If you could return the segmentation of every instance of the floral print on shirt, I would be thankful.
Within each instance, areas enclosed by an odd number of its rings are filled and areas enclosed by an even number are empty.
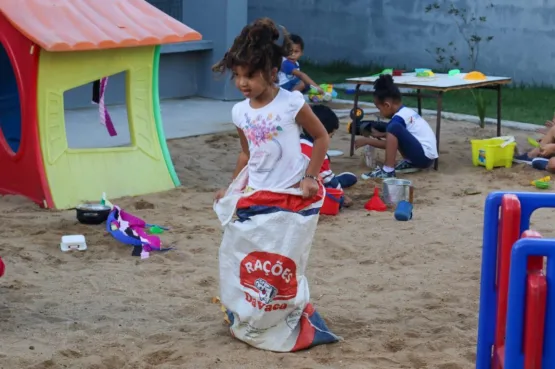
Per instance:
[[[272,140],[278,136],[279,132],[283,131],[283,128],[278,124],[281,120],[279,115],[274,116],[270,113],[265,117],[261,115],[257,115],[253,120],[245,113],[245,125],[243,128],[245,135],[249,142],[258,147],[262,144]]]

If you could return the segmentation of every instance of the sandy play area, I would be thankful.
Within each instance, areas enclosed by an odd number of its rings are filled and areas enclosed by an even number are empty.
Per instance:
[[[164,193],[113,201],[117,204],[151,222],[173,227],[163,238],[177,249],[142,260],[131,256],[131,250],[105,234],[103,226],[85,226],[76,222],[74,211],[44,211],[21,197],[0,197],[0,255],[7,264],[7,275],[0,280],[0,368],[144,369],[149,368],[241,369],[278,368],[313,369],[325,368],[380,369],[398,368],[433,369],[466,369],[474,366],[480,269],[483,204],[487,192],[500,189],[534,190],[528,183],[543,174],[523,165],[490,171],[472,166],[469,138],[493,135],[493,127],[482,130],[473,124],[443,121],[440,172],[429,171],[407,176],[416,185],[414,219],[409,222],[395,222],[392,213],[367,213],[362,206],[371,194],[374,182],[361,182],[347,192],[357,203],[337,217],[321,217],[308,268],[312,300],[333,331],[344,338],[343,342],[293,354],[280,354],[258,351],[230,337],[218,306],[210,302],[219,292],[217,256],[221,233],[211,202],[213,191],[228,182],[236,160],[239,144],[235,133],[171,141],[170,148],[184,187]],[[63,234],[85,234],[89,248],[86,252],[61,253],[58,244]],[[331,161],[335,171],[365,172],[359,157],[342,156]],[[533,217],[534,228],[551,236],[554,217],[544,210]],[[348,151],[348,138],[344,130],[333,138],[332,148]],[[531,133],[504,131],[524,138]]]

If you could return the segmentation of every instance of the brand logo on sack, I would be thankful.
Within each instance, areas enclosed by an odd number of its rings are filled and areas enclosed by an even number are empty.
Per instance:
[[[249,254],[241,261],[240,270],[240,281],[243,286],[252,290],[258,294],[258,298],[253,298],[250,294],[246,293],[246,300],[256,306],[254,299],[258,302],[261,308],[273,301],[280,301],[293,299],[297,294],[296,263],[291,259],[279,254],[256,251]]]

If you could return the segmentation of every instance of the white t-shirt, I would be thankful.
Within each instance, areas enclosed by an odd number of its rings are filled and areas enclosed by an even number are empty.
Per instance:
[[[233,123],[243,131],[248,141],[250,156],[248,167],[249,181],[248,185],[254,189],[286,189],[299,182],[303,177],[307,162],[306,158],[302,155],[300,141],[301,128],[296,122],[296,116],[305,103],[303,95],[299,91],[291,92],[280,89],[274,100],[264,107],[255,109],[250,106],[250,98],[238,103],[232,109]]]
[[[395,114],[392,120],[398,117],[402,119],[406,125],[407,131],[413,135],[418,140],[422,146],[426,157],[433,160],[438,158],[437,143],[436,136],[428,123],[418,113],[411,109],[406,107],[403,107]]]

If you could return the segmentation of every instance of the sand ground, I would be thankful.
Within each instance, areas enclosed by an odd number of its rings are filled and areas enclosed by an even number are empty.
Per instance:
[[[343,342],[293,354],[262,353],[230,337],[218,307],[210,302],[219,290],[217,254],[222,231],[212,210],[212,191],[228,183],[240,144],[233,133],[171,141],[170,147],[183,187],[165,193],[115,200],[118,205],[152,222],[172,227],[172,231],[163,235],[166,244],[175,246],[175,250],[142,261],[131,256],[131,249],[108,237],[101,226],[85,226],[76,222],[74,211],[43,211],[22,197],[0,197],[0,253],[7,265],[7,275],[0,280],[0,369],[32,368],[141,369],[152,368],[245,369],[264,368],[372,368],[459,369],[474,368],[480,269],[483,203],[488,192],[502,189],[535,191],[528,182],[543,175],[523,165],[489,171],[472,166],[469,138],[493,136],[493,128],[482,129],[467,123],[443,121],[440,172],[431,170],[407,176],[415,185],[414,220],[405,223],[395,221],[391,213],[368,213],[362,208],[372,192],[375,182],[361,182],[347,192],[357,203],[336,217],[321,217],[308,268],[312,300],[333,331],[345,338]],[[61,253],[58,244],[63,234],[85,234],[90,248],[85,252]],[[342,156],[331,162],[335,171],[365,172],[359,157]],[[544,209],[533,217],[533,227],[547,235],[552,234],[553,215]],[[332,140],[332,148],[347,151],[349,139],[344,129]],[[522,140],[528,134],[506,130]]]

